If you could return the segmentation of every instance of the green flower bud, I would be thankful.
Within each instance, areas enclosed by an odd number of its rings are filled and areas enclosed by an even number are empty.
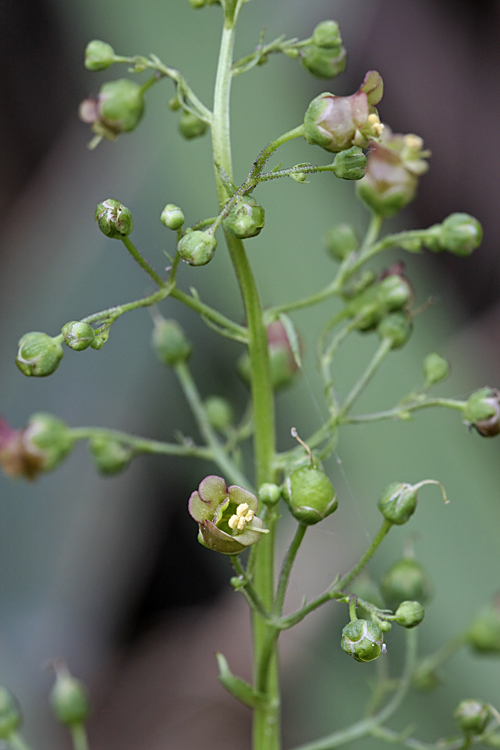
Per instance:
[[[448,377],[450,369],[449,363],[437,353],[430,353],[424,360],[423,366],[425,379],[425,385],[428,386],[435,384],[442,381]]]
[[[313,43],[319,47],[329,49],[341,47],[342,41],[338,23],[332,20],[326,20],[319,23],[313,31],[312,38]]]
[[[487,437],[495,436],[500,433],[500,390],[485,387],[472,394],[466,403],[463,414],[466,421],[475,428],[480,435]]]
[[[171,111],[177,111],[181,108],[182,104],[177,94],[171,98],[168,102],[168,107],[169,107]]]
[[[227,400],[221,397],[215,396],[211,396],[205,400],[204,404],[207,417],[212,427],[220,432],[224,432],[231,424],[233,420],[233,414],[231,406]]]
[[[185,234],[179,242],[177,246],[177,250],[184,261],[193,266],[202,266],[208,263],[214,255],[217,244],[215,237],[207,232],[196,230]]]
[[[458,256],[468,256],[479,246],[482,240],[482,228],[480,223],[473,217],[465,213],[454,213],[446,218],[441,225],[441,232],[439,238],[439,242],[441,249],[446,250]]]
[[[394,264],[396,265],[386,270],[378,287],[377,293],[380,304],[384,311],[391,312],[398,311],[409,306],[413,299],[413,290],[409,281],[402,273],[400,264]]]
[[[342,261],[353,252],[357,250],[359,243],[355,232],[351,225],[345,224],[338,224],[329,229],[325,237],[325,243],[327,251],[336,259]]]
[[[0,687],[0,740],[8,740],[10,736],[18,730],[21,725],[22,719],[22,715],[16,700],[10,692],[4,687]]]
[[[170,367],[174,367],[188,360],[191,353],[191,346],[184,333],[181,327],[175,320],[169,319],[158,318],[155,322],[152,338],[152,345],[160,362]]]
[[[26,449],[38,454],[41,460],[39,470],[49,471],[55,468],[67,455],[71,450],[74,443],[70,430],[65,423],[50,414],[40,412],[32,415],[23,434],[23,442]]]
[[[64,342],[67,346],[76,351],[82,351],[89,347],[95,339],[95,333],[91,325],[85,322],[77,321],[71,321],[63,326],[62,331],[64,338]]]
[[[127,468],[133,457],[133,450],[119,441],[103,435],[92,437],[89,442],[89,448],[97,468],[99,472],[105,475],[110,475],[118,473]]]
[[[106,83],[101,87],[99,97],[99,107],[100,119],[105,126],[116,133],[129,132],[135,129],[143,116],[145,104],[141,85],[129,79],[120,79]]]
[[[483,654],[500,654],[500,608],[497,602],[497,606],[491,605],[480,612],[473,621],[467,633],[467,641],[474,651]]]
[[[167,204],[163,210],[160,217],[161,222],[168,228],[172,230],[177,230],[181,228],[184,223],[185,218],[181,208],[173,204]]]
[[[18,343],[18,353],[16,359],[16,364],[23,374],[27,376],[44,377],[53,373],[57,368],[63,356],[63,349],[57,338],[52,338],[48,335],[42,332],[30,332],[21,337]]]
[[[337,509],[338,503],[332,483],[323,471],[311,466],[306,466],[296,469],[285,481],[282,488],[282,494],[295,518],[302,523],[311,525],[321,521]]]
[[[342,631],[341,648],[359,662],[366,662],[374,660],[382,653],[383,647],[383,634],[379,626],[373,622],[361,619],[356,619],[345,626]]]
[[[422,663],[417,665],[412,677],[412,683],[415,688],[423,692],[428,692],[438,687],[442,682],[433,667],[424,660]]]
[[[320,95],[313,100],[307,109],[304,120],[304,137],[309,143],[320,146],[329,152],[337,152],[349,149],[353,146],[364,148],[368,147],[370,140],[376,140],[381,136],[383,128],[373,106],[380,101],[383,91],[383,84],[380,75],[375,71],[369,71],[357,92],[350,96],[342,97],[336,96],[327,92]]]
[[[416,509],[417,497],[417,491],[415,487],[409,484],[395,482],[388,485],[384,491],[378,504],[378,508],[387,520],[396,525],[401,525],[407,522]]]
[[[425,612],[423,606],[417,601],[403,601],[396,610],[395,614],[397,623],[406,628],[412,628],[421,623],[424,618]]]
[[[191,112],[183,111],[183,112],[179,121],[179,130],[183,137],[189,140],[192,139],[203,136],[207,129],[207,123]]]
[[[198,9],[203,7],[207,4],[207,0],[188,0],[192,8]]]
[[[264,527],[261,519],[257,517],[258,504],[257,499],[252,493],[241,487],[233,485],[228,488],[223,478],[216,476],[208,476],[200,484],[198,490],[192,493],[189,502],[189,513],[199,526],[199,541],[208,548],[223,554],[234,555],[241,553],[249,546],[259,541],[263,533],[269,533]]]
[[[93,40],[87,44],[85,52],[85,59],[84,64],[87,70],[94,71],[98,71],[106,69],[115,61],[115,52],[111,45],[99,40]]]
[[[391,609],[396,610],[402,602],[407,600],[414,601],[418,601],[424,604],[430,598],[431,592],[431,585],[427,575],[421,565],[414,558],[403,558],[392,565],[382,578],[381,584],[381,588],[384,599],[388,604]]]
[[[411,333],[412,327],[411,318],[409,314],[402,311],[398,311],[383,317],[377,328],[377,333],[382,340],[389,340],[391,343],[391,349],[401,348],[407,341]]]
[[[470,699],[460,701],[454,713],[454,718],[461,730],[467,735],[479,735],[483,733],[491,717],[490,709],[487,705],[479,701]]]
[[[122,239],[130,234],[133,229],[133,221],[131,211],[118,201],[114,199],[107,199],[97,205],[95,213],[95,220],[98,224],[99,229],[109,238],[118,239]]]
[[[285,327],[281,321],[277,320],[267,326],[267,332],[272,385],[275,390],[280,390],[292,384],[298,373],[298,366],[291,347]],[[249,355],[245,353],[239,359],[237,363],[237,373],[245,383],[250,384],[251,370]]]
[[[274,505],[278,502],[281,497],[281,487],[275,484],[271,483],[265,483],[260,486],[258,493],[258,497],[259,501],[267,505]]]
[[[62,725],[71,726],[81,724],[87,719],[90,713],[90,705],[87,691],[83,683],[75,678],[65,669],[57,670],[56,682],[50,694],[50,702],[56,718]]]
[[[361,149],[356,146],[354,146],[349,149],[339,152],[336,156],[333,163],[332,170],[337,178],[348,180],[359,180],[364,176],[366,169],[367,158]]]
[[[315,44],[309,44],[301,50],[300,57],[302,63],[306,69],[316,77],[324,79],[329,79],[337,76],[345,70],[347,56],[346,51],[341,45],[330,48],[322,47]]]
[[[228,215],[223,221],[223,227],[232,234],[241,239],[245,239],[258,235],[264,225],[265,217],[264,209],[258,205],[255,199],[251,196],[245,196],[238,199]]]

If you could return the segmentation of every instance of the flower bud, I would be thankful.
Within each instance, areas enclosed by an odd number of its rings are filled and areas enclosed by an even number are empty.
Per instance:
[[[345,224],[337,224],[328,230],[325,239],[326,250],[336,259],[342,261],[353,252],[357,250],[359,244],[354,230],[351,225]]]
[[[480,612],[473,621],[467,632],[467,641],[474,651],[483,654],[500,654],[500,607],[498,603],[491,605]]]
[[[271,483],[265,483],[260,486],[258,493],[258,497],[259,501],[267,505],[274,505],[278,502],[281,497],[281,489],[278,485]]]
[[[89,444],[90,451],[94,460],[96,467],[101,474],[108,475],[116,474],[127,468],[133,456],[133,450],[117,440],[103,435],[98,435],[90,439]]]
[[[18,730],[22,721],[22,715],[16,700],[10,692],[4,687],[0,686],[0,740],[8,740],[10,736]]]
[[[108,68],[115,61],[115,52],[111,45],[99,40],[93,40],[87,44],[85,52],[85,59],[84,64],[86,69],[90,71],[100,71]]]
[[[336,156],[333,163],[332,170],[336,177],[347,180],[359,180],[365,175],[367,159],[361,148],[354,146],[349,149],[339,152]]]
[[[429,156],[431,152],[423,150],[423,140],[417,136],[412,134],[405,135],[393,134],[386,125],[379,143],[372,143],[368,157],[365,177],[356,186],[358,195],[371,210],[383,217],[389,217],[395,214],[407,205],[415,198],[418,184],[418,178],[427,171],[428,167],[425,158]]]
[[[177,230],[181,228],[185,220],[184,214],[181,209],[181,208],[173,204],[167,204],[163,210],[160,217],[161,222],[168,228],[172,230]]]
[[[425,612],[423,606],[417,601],[403,601],[397,609],[395,613],[396,619],[395,621],[400,625],[406,628],[412,628],[421,623],[424,618]]]
[[[500,431],[500,390],[485,387],[472,394],[466,403],[463,414],[466,421],[475,428],[480,435],[487,437],[496,436]]]
[[[204,404],[207,417],[212,427],[220,432],[224,432],[231,424],[233,420],[233,415],[231,406],[227,400],[221,397],[215,396],[211,396],[205,400]]]
[[[282,488],[282,494],[295,518],[302,523],[311,525],[321,521],[337,509],[338,503],[332,483],[323,471],[312,466],[305,466],[295,470],[285,481]]]
[[[487,705],[479,701],[470,699],[460,701],[454,713],[454,719],[461,730],[467,735],[479,735],[483,733],[491,717],[490,709]]]
[[[404,483],[399,483],[395,482],[388,485],[384,491],[381,498],[378,503],[378,508],[387,520],[396,525],[401,525],[407,522],[414,512],[416,508],[417,498],[417,491],[414,486]]]
[[[143,116],[145,105],[144,97],[141,86],[136,82],[129,79],[121,79],[104,83],[97,98],[88,98],[81,103],[79,111],[80,120],[90,124],[94,133],[113,141],[121,132],[129,132],[135,129]]]
[[[446,250],[458,256],[468,256],[479,246],[482,240],[482,228],[480,223],[473,217],[465,213],[454,213],[446,218],[441,225],[441,230],[439,238],[439,244],[442,250]]]
[[[189,513],[199,526],[199,541],[208,548],[226,555],[237,555],[243,551],[249,546],[259,541],[263,533],[269,533],[263,527],[263,521],[256,516],[258,505],[257,498],[244,488],[234,485],[228,488],[223,478],[216,476],[208,476],[200,484],[198,490],[192,493],[189,502]]]
[[[346,51],[341,44],[332,48],[322,47],[314,43],[305,47],[301,50],[300,57],[302,63],[306,69],[316,77],[324,79],[329,79],[337,76],[345,70],[346,62]]]
[[[277,320],[267,326],[267,335],[269,347],[269,354],[272,386],[276,390],[280,390],[292,384],[298,373],[298,365],[294,356],[292,349],[285,327],[281,321]],[[249,357],[246,352],[239,359],[237,363],[237,372],[244,382],[250,384],[250,374],[251,370]]]
[[[340,47],[342,43],[341,36],[338,23],[333,20],[326,20],[319,23],[313,31],[312,38],[313,43],[319,47],[327,49],[332,49]]]
[[[16,364],[23,374],[27,376],[44,377],[53,373],[57,368],[63,356],[63,349],[57,338],[52,338],[48,335],[42,332],[30,332],[21,337],[18,343],[18,353],[16,359]]]
[[[425,379],[425,385],[428,386],[435,384],[442,381],[448,377],[450,368],[449,363],[437,353],[430,353],[424,360],[423,366]]]
[[[406,343],[411,333],[412,328],[411,317],[407,312],[402,311],[398,311],[385,316],[380,322],[377,328],[377,333],[382,340],[387,340],[391,342],[391,349],[401,348]]]
[[[207,232],[196,230],[184,235],[177,245],[177,249],[182,259],[189,264],[193,266],[202,266],[208,263],[214,255],[217,244],[215,237]]]
[[[56,682],[50,693],[50,702],[56,718],[62,725],[71,726],[81,724],[87,719],[90,713],[90,705],[87,691],[83,683],[75,678],[65,669],[61,669],[57,671]]]
[[[382,77],[375,71],[369,71],[357,92],[351,96],[341,97],[328,93],[324,93],[315,98],[308,107],[304,120],[304,136],[309,143],[320,146],[329,152],[337,152],[349,149],[353,146],[364,148],[368,147],[370,140],[376,140],[381,136],[383,128],[373,106],[379,102],[382,97],[383,89]]]
[[[152,338],[152,345],[160,362],[171,368],[188,360],[190,356],[192,348],[181,327],[174,319],[168,319],[158,318],[155,322]]]
[[[391,609],[396,610],[403,601],[418,601],[424,604],[429,598],[431,594],[431,584],[422,566],[414,558],[403,558],[392,565],[382,578],[381,583],[381,588],[383,596]]]
[[[192,139],[203,136],[207,129],[207,123],[191,112],[183,111],[179,121],[179,130],[183,137],[189,140]]]
[[[114,199],[107,199],[97,205],[95,213],[95,220],[98,224],[99,229],[109,238],[118,239],[122,239],[130,234],[133,229],[133,221],[131,211],[118,201]]]
[[[188,0],[192,8],[198,9],[203,7],[207,4],[207,0]]]
[[[85,322],[77,321],[71,321],[63,326],[62,331],[64,338],[64,342],[67,346],[76,351],[82,351],[89,347],[95,339],[95,333],[91,325]]]
[[[258,205],[255,199],[251,196],[246,195],[237,199],[229,214],[223,221],[223,227],[232,234],[241,239],[245,239],[258,235],[264,225],[265,216],[264,209]]]
[[[356,619],[345,626],[342,631],[341,648],[359,662],[366,662],[374,660],[382,653],[383,643],[383,634],[379,626],[373,622],[361,619]]]
[[[26,428],[22,430],[13,430],[4,419],[0,419],[0,463],[5,474],[12,477],[21,477],[32,480],[41,472],[48,471],[55,467],[67,454],[71,450],[73,443],[69,429],[60,421],[48,414],[39,413],[32,416]]]

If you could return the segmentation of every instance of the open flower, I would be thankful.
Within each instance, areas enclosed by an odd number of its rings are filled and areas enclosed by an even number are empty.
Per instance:
[[[258,507],[257,498],[247,490],[234,484],[228,488],[223,478],[212,475],[202,480],[197,491],[192,492],[189,502],[189,513],[199,525],[199,541],[208,548],[229,555],[237,555],[259,540],[262,533],[269,533],[263,526],[262,520],[255,515]]]

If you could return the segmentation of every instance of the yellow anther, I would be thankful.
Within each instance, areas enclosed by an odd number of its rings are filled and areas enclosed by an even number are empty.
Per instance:
[[[408,134],[404,136],[405,144],[408,148],[416,151],[420,151],[423,146],[423,139],[415,134]]]
[[[243,503],[239,505],[238,506],[236,510],[236,515],[241,517],[242,516],[249,510],[249,506],[247,503]]]
[[[243,531],[247,524],[250,524],[254,518],[255,512],[249,508],[248,503],[243,503],[236,507],[236,513],[230,517],[228,524],[231,529],[235,531]]]

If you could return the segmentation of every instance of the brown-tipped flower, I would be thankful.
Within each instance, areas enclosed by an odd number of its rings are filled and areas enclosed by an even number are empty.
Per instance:
[[[378,214],[384,217],[392,216],[412,201],[416,196],[418,184],[418,178],[428,170],[426,158],[431,155],[429,151],[423,149],[423,141],[420,137],[413,134],[393,134],[386,125],[379,143],[372,141],[364,178],[358,182],[357,187],[358,194],[367,206]]]
[[[62,422],[49,414],[37,413],[32,416],[26,428],[19,430],[12,429],[4,419],[0,419],[0,465],[5,474],[12,477],[21,477],[32,480],[40,473],[52,470],[71,450],[73,443],[68,427]]]
[[[368,71],[358,91],[353,95],[342,97],[327,92],[320,95],[313,100],[307,109],[304,120],[304,136],[309,143],[320,146],[330,152],[339,152],[355,146],[367,148],[371,140],[378,140],[382,134],[383,126],[374,107],[382,98],[383,90],[383,82],[381,76],[375,71]]]

